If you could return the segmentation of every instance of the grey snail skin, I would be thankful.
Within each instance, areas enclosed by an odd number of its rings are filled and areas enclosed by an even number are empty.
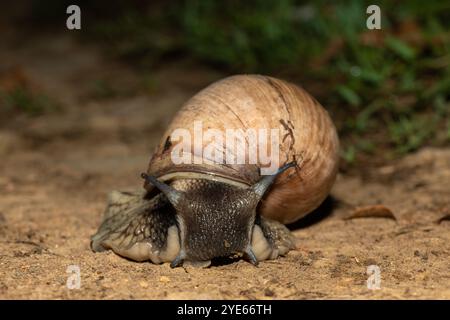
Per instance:
[[[258,261],[278,258],[294,248],[294,238],[285,225],[294,222],[317,208],[329,193],[337,175],[338,165],[339,142],[336,130],[326,110],[308,93],[294,84],[271,77],[260,75],[236,75],[215,82],[195,95],[183,105],[167,128],[151,159],[146,173],[142,174],[144,189],[130,192],[114,191],[110,193],[103,220],[96,234],[92,236],[91,247],[96,252],[111,249],[117,254],[136,261],[168,262],[174,267],[187,263],[199,266],[208,266],[213,258],[242,256],[257,266]],[[280,134],[277,159],[279,166],[269,175],[262,175],[266,163],[259,161],[240,163],[216,162],[212,161],[173,162],[173,153],[177,145],[172,133],[181,128],[195,135],[195,121],[201,121],[203,128],[212,128],[218,132],[224,132],[229,129],[246,131],[250,128],[265,129],[277,129]],[[239,152],[244,152],[244,159],[252,158],[250,142],[247,138],[244,142],[244,150],[237,148],[222,149],[222,144],[215,150],[234,157]],[[203,148],[193,148],[188,151],[194,160],[204,156]]]

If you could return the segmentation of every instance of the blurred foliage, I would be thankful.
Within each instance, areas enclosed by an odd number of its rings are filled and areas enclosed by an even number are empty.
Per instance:
[[[343,143],[343,158],[350,163],[361,157],[381,156],[381,150],[387,150],[387,154],[393,156],[414,150],[425,144],[443,145],[450,143],[450,108],[449,104],[450,82],[450,41],[449,24],[450,1],[378,1],[382,17],[382,30],[367,30],[366,25],[366,8],[371,2],[354,0],[342,1],[318,1],[310,2],[289,0],[217,1],[153,1],[132,1],[125,4],[114,1],[109,5],[109,14],[94,17],[88,31],[89,36],[102,41],[117,55],[144,66],[155,67],[171,59],[190,58],[223,70],[228,73],[264,73],[289,79],[301,84],[329,109],[338,127]],[[104,7],[90,3],[91,14],[104,11]]]
[[[56,103],[47,95],[39,93],[34,93],[22,87],[18,87],[11,91],[7,92],[0,90],[0,106],[2,110],[2,115],[5,113],[19,111],[31,116],[37,116],[50,111],[54,111],[59,109],[59,105]]]
[[[19,66],[1,71],[0,74],[0,117],[1,123],[9,121],[9,116],[16,113],[22,113],[31,116],[37,116],[46,112],[60,110],[60,105],[46,94],[42,92],[36,84],[30,81],[23,70]]]

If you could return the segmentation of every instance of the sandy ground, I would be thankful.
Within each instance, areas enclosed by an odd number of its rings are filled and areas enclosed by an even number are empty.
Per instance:
[[[145,170],[149,156],[165,126],[181,103],[197,90],[220,76],[186,63],[166,66],[151,74],[153,86],[151,90],[142,90],[141,79],[125,67],[105,59],[95,49],[77,45],[64,36],[59,39],[37,39],[9,46],[5,40],[0,49],[0,61],[7,62],[2,67],[18,67],[29,83],[57,99],[64,107],[62,111],[34,118],[19,116],[0,126],[0,298],[7,299],[185,299],[314,299],[397,298],[404,299],[427,298],[450,299],[450,221],[436,222],[450,213],[450,149],[424,149],[399,161],[353,175],[340,175],[330,198],[315,212],[292,227],[297,240],[297,249],[281,259],[263,262],[256,268],[244,260],[203,269],[179,268],[172,269],[166,264],[137,263],[120,258],[111,252],[93,253],[89,247],[90,238],[100,223],[107,192],[113,189],[137,188],[143,184],[138,174]],[[392,211],[396,219],[370,217],[346,220],[356,206],[382,204]],[[380,271],[380,289],[372,290],[367,288],[367,267],[374,264]],[[67,268],[72,265],[80,267],[81,289],[69,289]],[[96,97],[95,80],[105,80],[116,91],[113,97]]]

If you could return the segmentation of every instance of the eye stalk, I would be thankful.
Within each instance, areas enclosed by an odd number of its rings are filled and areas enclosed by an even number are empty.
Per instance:
[[[181,202],[184,197],[184,193],[175,189],[168,185],[156,179],[154,176],[148,175],[145,173],[141,173],[141,177],[148,183],[152,184],[162,192],[164,193],[164,194],[170,202],[175,208],[180,207]]]
[[[277,177],[281,174],[288,169],[297,165],[297,161],[293,161],[286,164],[279,168],[277,172],[273,175],[270,175],[266,176],[252,186],[251,188],[253,191],[255,193],[261,198],[272,184]]]

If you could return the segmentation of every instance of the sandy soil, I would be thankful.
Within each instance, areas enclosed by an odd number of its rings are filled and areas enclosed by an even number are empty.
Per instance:
[[[203,269],[179,268],[128,261],[110,252],[93,254],[89,247],[90,238],[100,223],[107,192],[113,189],[137,188],[142,184],[139,174],[145,169],[151,152],[166,124],[182,102],[200,88],[222,76],[199,69],[187,63],[166,66],[151,74],[153,88],[143,90],[142,79],[125,67],[104,58],[93,48],[79,46],[66,37],[49,39],[41,38],[9,46],[5,40],[0,49],[0,61],[6,62],[5,68],[15,66],[30,85],[49,94],[64,106],[63,110],[35,118],[19,116],[1,123],[0,132],[0,298],[101,299],[121,298],[128,299],[257,299],[400,298],[404,299],[427,298],[450,299],[450,220],[437,221],[450,213],[450,149],[426,149],[380,168],[363,170],[357,175],[340,175],[330,198],[316,212],[291,227],[297,238],[297,249],[279,260],[263,262],[256,268],[244,260]],[[392,211],[396,219],[370,217],[346,220],[355,207],[382,204]],[[67,268],[71,265],[79,266],[81,274],[81,289],[67,289]],[[380,290],[370,290],[367,286],[367,269],[371,264],[379,267],[381,278]],[[94,83],[98,80],[106,81],[115,91],[113,97],[99,98]],[[1,77],[10,77],[6,71]]]

